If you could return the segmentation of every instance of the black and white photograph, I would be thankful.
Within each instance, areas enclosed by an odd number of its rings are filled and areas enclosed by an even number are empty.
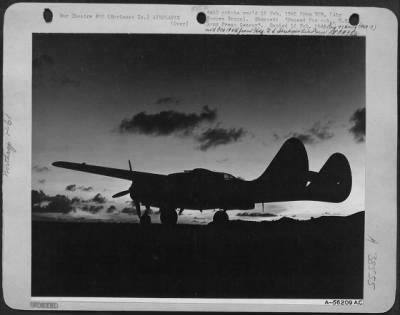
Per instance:
[[[77,311],[189,311],[377,313],[391,309],[396,297],[397,174],[397,15],[386,8],[314,6],[180,5],[161,4],[17,3],[8,8],[4,15],[3,78],[3,171],[2,282],[4,302],[10,309]]]
[[[363,299],[366,142],[366,43],[364,37],[288,36],[240,36],[196,34],[63,34],[34,33],[32,37],[32,193],[31,209],[32,229],[31,293],[33,297],[69,297],[265,299]]]

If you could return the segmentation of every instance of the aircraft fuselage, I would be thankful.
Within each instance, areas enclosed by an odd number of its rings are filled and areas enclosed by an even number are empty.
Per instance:
[[[160,181],[152,183],[148,182],[144,183],[136,182],[130,189],[131,198],[145,205],[156,207],[168,207],[198,210],[215,209],[239,209],[243,210],[248,209],[253,209],[255,203],[251,196],[250,182],[235,177],[229,174],[216,172],[204,169],[194,169],[194,170],[170,174]]]

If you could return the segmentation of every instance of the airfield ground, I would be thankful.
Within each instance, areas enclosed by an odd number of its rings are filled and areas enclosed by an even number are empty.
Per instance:
[[[122,297],[172,297],[207,298],[363,298],[364,212],[346,217],[323,217],[306,221],[283,219],[273,222],[252,222],[234,221],[225,226],[214,226],[179,225],[172,227],[155,224],[148,226],[123,223],[69,223],[32,221],[32,296]]]

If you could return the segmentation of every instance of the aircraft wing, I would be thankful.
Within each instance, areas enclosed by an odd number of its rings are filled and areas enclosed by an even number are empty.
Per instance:
[[[166,177],[166,175],[157,174],[119,169],[106,167],[91,165],[84,163],[77,163],[61,161],[58,161],[51,164],[54,166],[67,169],[100,175],[106,176],[128,180],[132,181],[132,180],[136,181],[147,180],[154,180],[161,179]]]

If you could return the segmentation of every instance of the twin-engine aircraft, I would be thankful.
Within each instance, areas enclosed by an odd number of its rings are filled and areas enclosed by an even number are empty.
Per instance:
[[[160,209],[160,219],[163,224],[173,225],[177,223],[178,216],[177,208],[180,214],[186,209],[196,210],[221,209],[214,214],[213,223],[223,223],[229,221],[226,210],[247,210],[254,209],[256,203],[280,202],[300,200],[305,200],[342,203],[351,193],[352,179],[351,170],[347,158],[342,154],[338,153],[332,154],[319,172],[310,171],[307,154],[303,144],[298,138],[290,138],[283,145],[263,174],[256,179],[248,181],[238,178],[226,173],[216,172],[199,168],[187,171],[165,175],[133,171],[129,160],[129,170],[117,169],[91,165],[84,163],[75,163],[59,161],[53,163],[54,166],[79,171],[113,177],[128,180],[132,182],[130,189],[114,194],[113,199],[129,194],[133,201],[141,223],[151,223],[149,212],[150,207],[156,207]],[[146,206],[146,211],[142,214],[140,205]]]

